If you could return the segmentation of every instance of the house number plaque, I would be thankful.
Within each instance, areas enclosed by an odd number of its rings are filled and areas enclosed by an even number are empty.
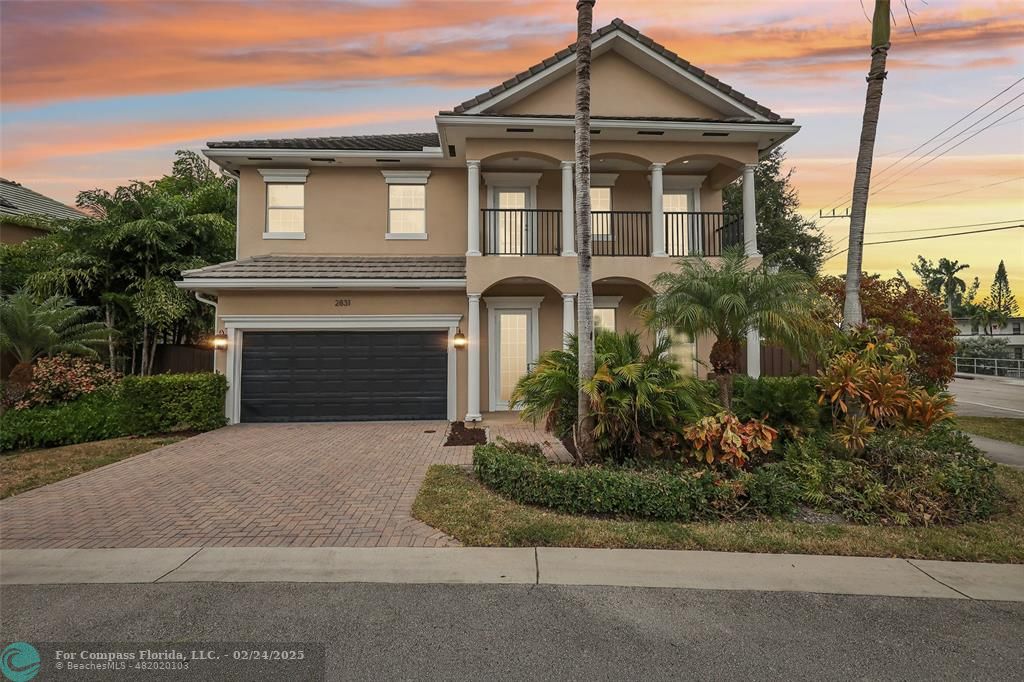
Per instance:
[[[351,303],[351,299],[345,298],[340,298],[335,300],[335,307],[350,307],[352,302]]]

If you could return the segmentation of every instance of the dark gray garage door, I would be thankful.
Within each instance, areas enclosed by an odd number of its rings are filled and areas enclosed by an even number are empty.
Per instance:
[[[313,332],[244,332],[241,377],[241,422],[278,422],[443,419],[447,418],[447,331],[354,332],[317,331]]]

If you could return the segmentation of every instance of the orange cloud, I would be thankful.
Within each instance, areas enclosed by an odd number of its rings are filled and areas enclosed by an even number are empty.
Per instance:
[[[299,131],[342,128],[383,123],[419,122],[427,128],[438,107],[423,107],[405,109],[365,111],[326,116],[172,121],[133,124],[129,127],[122,124],[67,125],[61,126],[45,125],[33,130],[22,127],[4,151],[4,172],[13,176],[57,158],[111,153],[161,147],[194,145],[213,139],[233,139],[281,135]]]
[[[435,84],[494,84],[572,41],[572,12],[556,11],[551,2],[460,2],[456,0],[436,0],[385,5],[279,2],[275,3],[183,2],[179,3],[61,2],[6,4],[2,46],[4,99],[9,104],[247,86],[313,83],[356,83],[386,80]],[[721,30],[765,6],[762,2],[701,8],[702,21],[684,21],[676,4],[646,2],[612,3],[609,9],[624,10],[626,18],[672,17],[648,27],[649,34],[703,67],[814,81],[826,72],[864,67],[867,26],[860,20],[833,23],[834,18],[813,5],[795,5],[802,14],[734,30]],[[917,37],[898,31],[892,58],[918,68],[952,68],[1014,62],[1013,56],[992,55],[992,50],[1010,49],[1024,37],[1024,13],[1019,6],[1005,5],[994,8],[919,12]],[[985,50],[985,56],[972,60],[961,56],[968,50]]]

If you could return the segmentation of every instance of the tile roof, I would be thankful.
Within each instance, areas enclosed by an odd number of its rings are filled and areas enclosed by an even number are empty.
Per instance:
[[[82,218],[86,215],[75,209],[27,188],[16,182],[0,177],[0,215],[40,215],[60,219]]]
[[[217,264],[182,273],[188,281],[229,278],[285,279],[308,278],[341,279],[464,279],[466,275],[466,258],[443,256],[409,257],[345,256],[265,255]]]
[[[720,92],[742,103],[749,108],[774,122],[778,122],[783,118],[779,115],[697,67],[626,23],[622,19],[616,18],[609,24],[596,30],[593,34],[594,40],[617,30],[622,32]],[[460,104],[453,109],[453,113],[464,113],[470,108],[484,102],[526,80],[576,52],[574,43],[496,86]]]
[[[440,147],[438,133],[400,133],[373,135],[270,139],[227,141],[211,141],[206,144],[210,149],[294,149],[352,151],[420,151],[425,147]]]
[[[718,118],[684,117],[634,116],[605,116],[593,115],[590,119],[595,122],[604,120],[621,121],[684,122],[709,123],[738,123],[761,124],[785,124],[792,123],[794,119],[790,118],[781,118],[769,121],[756,120],[746,116]],[[508,118],[573,120],[574,114],[514,114],[492,113],[471,114],[475,118]],[[459,115],[452,112],[441,112],[440,117]]]

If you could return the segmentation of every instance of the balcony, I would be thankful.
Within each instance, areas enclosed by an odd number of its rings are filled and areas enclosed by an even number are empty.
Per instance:
[[[481,209],[482,254],[505,256],[558,256],[563,251],[562,211],[550,209]],[[743,243],[742,216],[716,212],[664,212],[664,249],[668,256],[720,256],[724,249]],[[651,213],[647,211],[593,211],[592,216],[592,254],[596,257],[644,257],[653,255],[651,223]]]

